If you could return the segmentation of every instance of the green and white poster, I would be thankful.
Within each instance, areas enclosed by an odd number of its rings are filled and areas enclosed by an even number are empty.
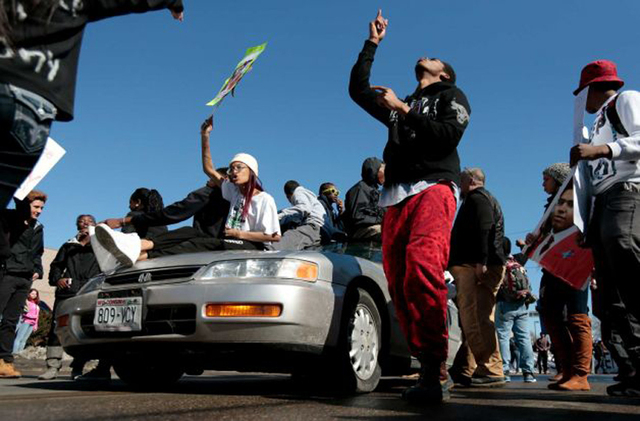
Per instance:
[[[236,86],[247,72],[252,68],[253,64],[263,51],[265,50],[267,43],[263,43],[263,44],[247,49],[244,56],[236,66],[231,76],[226,79],[222,87],[213,100],[205,105],[212,106],[219,105],[226,96],[230,93],[233,95]]]

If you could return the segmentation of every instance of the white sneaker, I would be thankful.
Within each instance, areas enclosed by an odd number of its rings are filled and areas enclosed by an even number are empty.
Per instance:
[[[117,259],[102,246],[98,240],[95,234],[95,227],[91,226],[90,225],[89,230],[90,239],[92,248],[95,255],[101,271],[107,275],[113,274],[120,265]]]
[[[141,251],[141,241],[139,237],[136,233],[126,234],[114,231],[105,224],[98,224],[95,229],[95,236],[91,237],[93,247],[95,237],[96,242],[106,250],[110,254],[114,257],[119,264],[125,267],[131,267],[137,260]]]

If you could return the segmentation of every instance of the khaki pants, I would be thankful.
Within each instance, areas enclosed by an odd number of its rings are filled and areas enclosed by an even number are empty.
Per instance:
[[[494,321],[494,314],[496,302],[496,295],[500,286],[505,270],[505,266],[489,266],[487,271],[480,279],[476,277],[474,265],[451,266],[450,271],[455,278],[457,293],[457,303],[461,325],[465,340],[459,350],[454,363],[454,370],[466,376],[504,376]]]

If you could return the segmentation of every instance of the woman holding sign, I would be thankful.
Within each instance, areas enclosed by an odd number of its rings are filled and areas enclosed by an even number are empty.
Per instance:
[[[94,241],[98,244],[97,248],[105,250],[116,259],[105,259],[101,264],[102,270],[108,273],[113,271],[118,263],[124,266],[131,266],[135,261],[162,256],[214,250],[232,250],[236,249],[263,250],[268,243],[280,241],[281,234],[276,205],[273,197],[264,191],[258,176],[258,161],[252,156],[245,153],[236,154],[230,161],[227,173],[228,178],[222,173],[215,170],[212,163],[209,140],[213,125],[212,116],[201,125],[202,151],[202,163],[204,172],[210,177],[212,183],[221,188],[223,198],[231,203],[225,224],[224,239],[194,234],[191,238],[184,238],[184,230],[176,230],[152,237],[154,240],[144,239],[140,240],[136,234],[124,234],[113,231],[109,226],[116,226],[113,219],[108,220],[96,227]]]

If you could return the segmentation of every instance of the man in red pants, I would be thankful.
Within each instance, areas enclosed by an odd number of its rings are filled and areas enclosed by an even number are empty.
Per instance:
[[[456,75],[451,65],[438,59],[420,58],[415,67],[415,74],[418,84],[416,91],[401,102],[390,88],[369,85],[370,72],[376,50],[386,33],[388,22],[380,13],[369,25],[369,36],[352,70],[349,88],[350,97],[366,111],[389,128],[389,136],[383,157],[386,164],[384,187],[379,204],[387,208],[383,223],[382,233],[384,270],[400,324],[412,352],[421,362],[420,377],[416,385],[405,390],[403,397],[414,403],[439,403],[448,398],[447,375],[443,368],[447,357],[448,339],[446,320],[447,301],[444,274],[449,256],[450,235],[456,208],[460,169],[459,159],[456,148],[469,122],[470,107],[464,93],[455,86]]]

